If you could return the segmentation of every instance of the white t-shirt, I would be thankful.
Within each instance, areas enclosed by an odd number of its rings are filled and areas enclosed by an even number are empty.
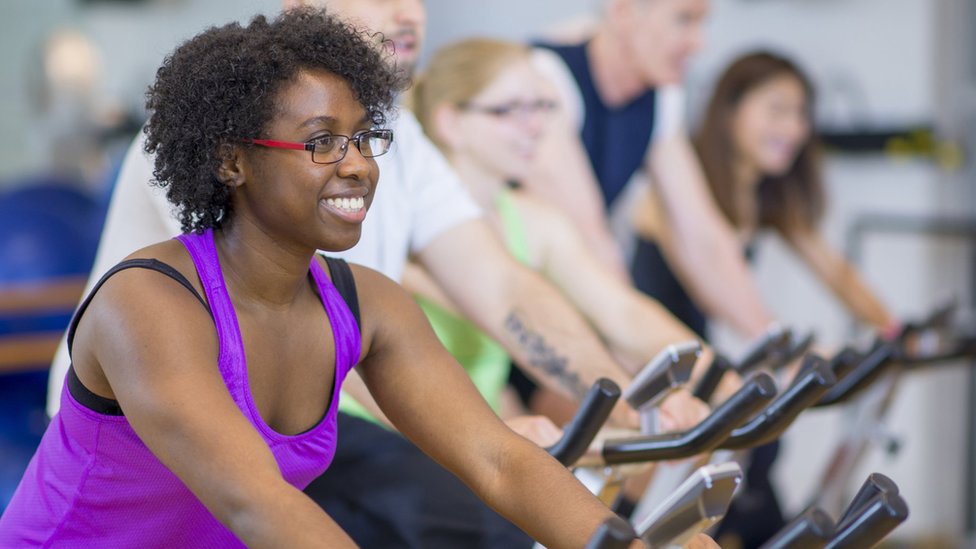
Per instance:
[[[394,132],[394,142],[390,152],[377,158],[380,174],[376,194],[363,225],[360,242],[349,251],[328,253],[371,268],[399,281],[409,255],[421,251],[437,236],[465,222],[479,217],[482,213],[443,156],[423,133],[414,115],[402,109],[390,125]],[[152,177],[152,160],[143,150],[145,136],[141,133],[129,148],[116,182],[94,265],[85,292],[85,296],[106,271],[136,250],[180,234],[180,225],[162,189],[148,184]],[[58,411],[63,383],[70,362],[66,342],[63,337],[50,372],[47,412],[52,416]]]

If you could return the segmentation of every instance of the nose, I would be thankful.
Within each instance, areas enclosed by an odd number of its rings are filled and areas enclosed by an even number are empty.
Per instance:
[[[337,164],[337,173],[340,177],[365,181],[368,177],[375,165],[375,161],[365,158],[355,144],[350,141],[345,156]]]
[[[703,47],[705,42],[703,24],[701,23],[696,23],[690,32],[688,39],[688,53],[692,54],[698,51]]]
[[[542,134],[547,124],[549,116],[549,112],[541,109],[529,109],[519,116],[524,132],[533,137],[537,137]]]
[[[422,30],[426,20],[426,11],[422,0],[400,0],[397,7],[396,18],[398,24],[408,24]]]

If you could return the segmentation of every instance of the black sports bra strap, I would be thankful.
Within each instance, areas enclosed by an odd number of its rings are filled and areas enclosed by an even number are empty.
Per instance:
[[[120,271],[131,268],[142,268],[157,271],[173,279],[189,290],[203,306],[212,317],[212,313],[207,303],[184,275],[168,264],[155,259],[138,258],[120,262],[103,275],[78,307],[68,327],[67,338],[68,353],[70,358],[75,331],[78,323],[96,293],[109,278]]]
[[[351,311],[356,321],[357,327],[361,328],[360,310],[356,288],[356,284],[351,270],[348,264],[343,260],[338,258],[323,256],[326,262],[330,272],[333,284]]]

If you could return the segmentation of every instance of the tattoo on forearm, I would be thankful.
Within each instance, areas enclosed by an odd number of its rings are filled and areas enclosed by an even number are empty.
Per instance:
[[[513,335],[520,346],[525,349],[529,365],[542,370],[547,375],[554,377],[577,398],[584,398],[588,388],[581,382],[579,374],[568,369],[568,358],[559,355],[554,348],[547,343],[542,335],[531,331],[516,311],[512,311],[505,320],[505,329]]]

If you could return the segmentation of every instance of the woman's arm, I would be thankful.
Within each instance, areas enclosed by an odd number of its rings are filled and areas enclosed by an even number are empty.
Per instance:
[[[657,214],[665,218],[667,230],[658,236],[666,258],[694,299],[708,314],[726,321],[745,337],[752,338],[760,336],[774,318],[762,303],[760,294],[744,260],[740,245],[731,227],[722,215],[710,194],[705,177],[686,135],[681,131],[665,138],[655,141],[648,156],[648,168],[653,177],[660,202]]]
[[[820,234],[813,230],[798,230],[786,236],[787,242],[817,275],[857,318],[880,330],[886,330],[895,325],[896,320],[858,274],[853,265],[827,243]]]
[[[464,317],[453,302],[437,284],[424,267],[411,260],[405,266],[400,282],[401,286],[413,295],[422,297],[455,316]]]
[[[362,307],[364,350],[368,349],[360,366],[360,373],[379,405],[398,429],[435,460],[455,474],[488,504],[542,543],[552,548],[581,546],[611,512],[570,475],[568,471],[541,449],[508,429],[484,402],[464,372],[440,344],[419,308],[402,289],[375,272],[354,266]]]
[[[561,292],[535,271],[518,263],[505,248],[485,220],[470,220],[435,238],[416,255],[418,260],[463,315],[500,343],[510,355],[538,383],[575,398],[580,399],[597,379],[605,377],[625,387],[631,377],[617,362],[586,320]],[[636,414],[621,400],[610,419],[623,426],[637,425]]]
[[[186,289],[159,273],[132,268],[116,275],[103,286],[79,325],[75,346],[75,366],[85,386],[103,396],[118,400],[129,423],[148,448],[194,493],[214,516],[250,547],[356,547],[352,540],[309,498],[285,481],[268,446],[234,403],[217,369],[218,344],[212,319]]]
[[[670,314],[661,304],[614,277],[601,260],[593,254],[572,222],[561,212],[536,199],[522,195],[517,202],[529,239],[536,241],[534,248],[540,250],[543,274],[557,286],[578,308],[614,350],[629,358],[628,363],[641,367],[668,345],[698,339],[693,332]]]
[[[630,278],[621,250],[611,232],[601,192],[582,144],[566,112],[561,108],[554,115],[539,142],[532,173],[522,181],[525,188],[540,198],[564,211],[576,224],[593,254],[602,260],[611,274],[622,282],[629,282]]]

